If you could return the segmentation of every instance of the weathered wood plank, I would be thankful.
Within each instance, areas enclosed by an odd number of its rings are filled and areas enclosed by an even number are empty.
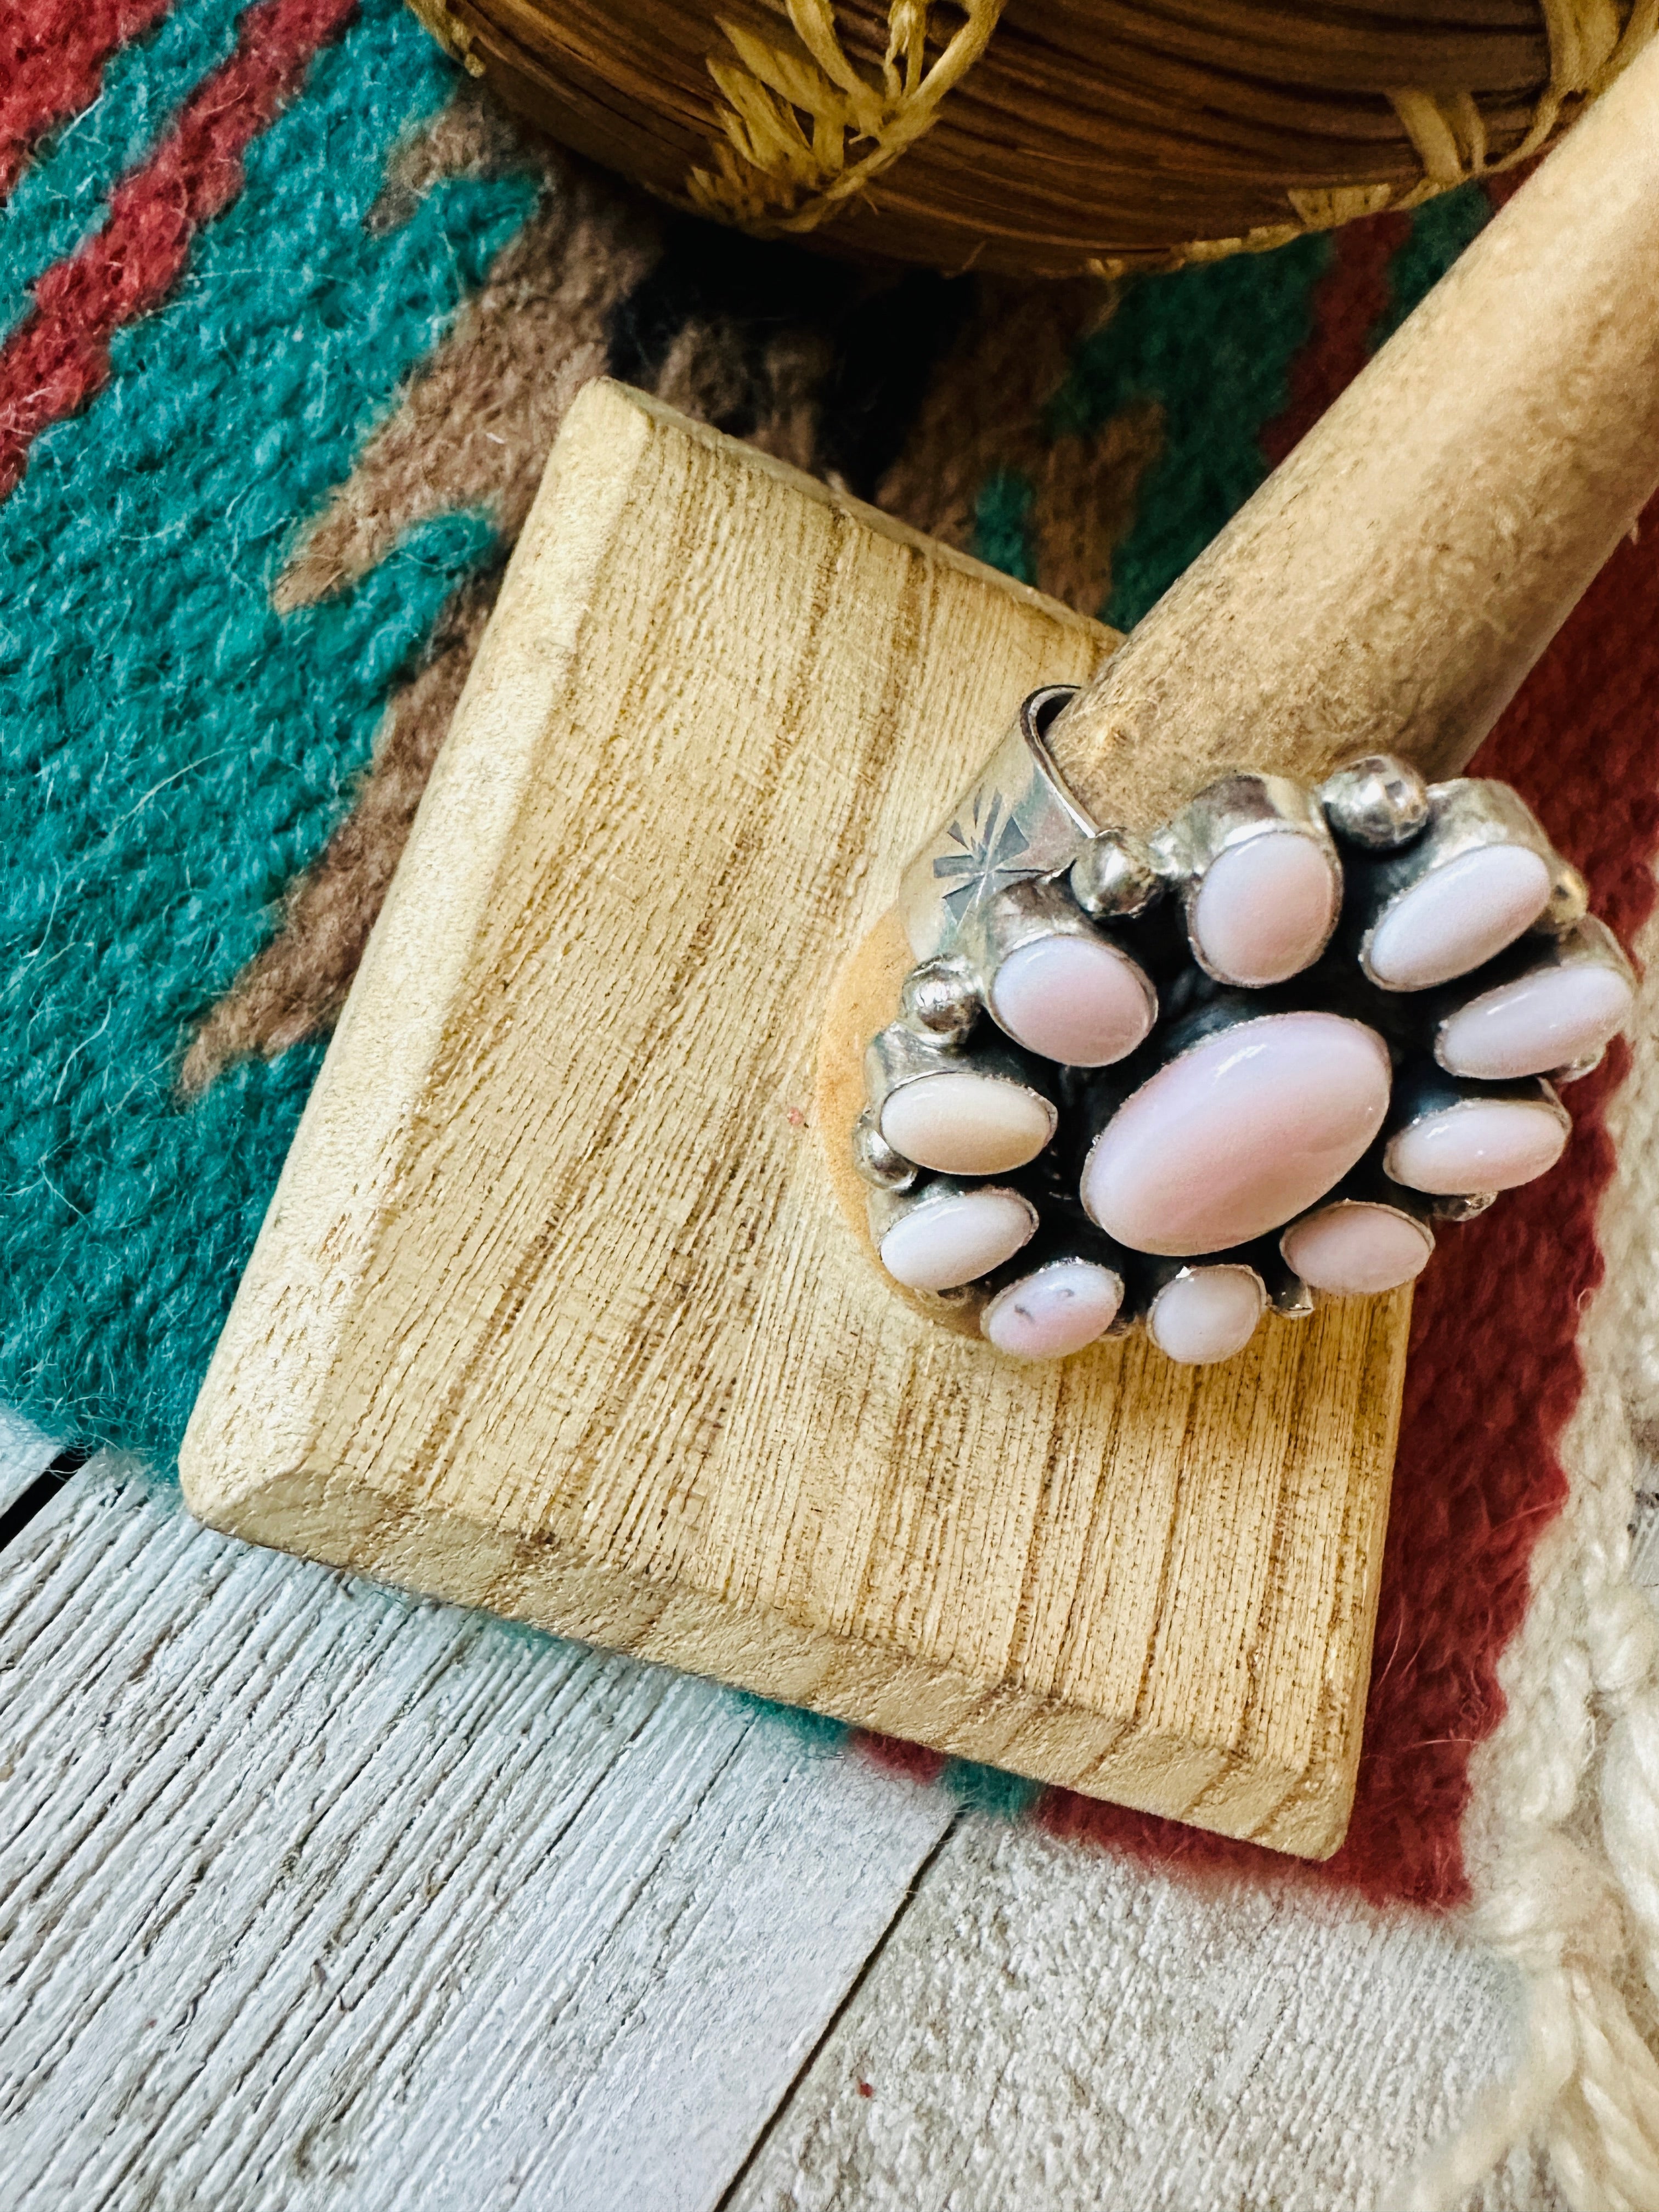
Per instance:
[[[60,1447],[15,1413],[0,1405],[0,1514],[5,1513],[21,1498],[54,1459]]]
[[[948,1798],[878,1771],[728,1692],[257,1552],[195,1527],[171,1493],[106,1457],[86,1468],[7,1551],[0,1574],[0,2143],[7,2203],[314,2208],[547,2206],[690,2212],[715,2202],[953,1815]]]
[[[1398,1911],[1383,1915],[1301,1884],[1191,1882],[1141,1864],[971,1814],[960,1822],[729,2199],[724,2212],[799,2212],[803,2206],[872,2212],[1086,2212],[1107,2204],[1130,2212],[1333,2212],[1370,2207],[1514,2061],[1521,2029],[1519,1985],[1511,1968],[1440,1922]],[[1524,2157],[1474,2199],[1488,2212],[1547,2212],[1559,2200]]]
[[[1659,1466],[1650,1455],[1644,1455],[1638,1468],[1632,1535],[1631,1579],[1659,1596]]]

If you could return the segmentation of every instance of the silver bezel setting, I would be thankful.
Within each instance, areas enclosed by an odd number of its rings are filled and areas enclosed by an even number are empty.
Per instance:
[[[1397,854],[1377,862],[1362,884],[1363,917],[1358,941],[1358,957],[1362,971],[1379,989],[1393,991],[1414,988],[1392,985],[1376,975],[1371,961],[1376,932],[1398,907],[1427,877],[1470,853],[1509,845],[1533,853],[1544,861],[1554,882],[1564,865],[1525,803],[1510,787],[1489,779],[1462,779],[1429,787],[1430,820],[1419,836]]]
[[[1432,1045],[1434,1060],[1449,1073],[1470,1080],[1482,1079],[1449,1067],[1444,1051],[1445,1031],[1453,1019],[1474,1011],[1526,978],[1547,970],[1596,969],[1614,974],[1634,992],[1638,981],[1633,966],[1607,926],[1596,917],[1585,914],[1559,933],[1540,933],[1523,940],[1527,964],[1459,1002],[1438,1018]],[[1557,1080],[1576,1080],[1600,1065],[1607,1049],[1605,1046],[1586,1059],[1564,1063],[1559,1067],[1536,1071]]]
[[[911,861],[901,880],[897,908],[908,940],[918,963],[951,950],[969,912],[1012,884],[1030,878],[1062,873],[1100,829],[1066,788],[1042,734],[1046,723],[1074,694],[1076,686],[1045,686],[1024,700],[1014,725],[993,754],[983,773]]]

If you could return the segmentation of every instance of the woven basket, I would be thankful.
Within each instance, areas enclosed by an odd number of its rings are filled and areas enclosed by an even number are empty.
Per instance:
[[[1529,156],[1624,64],[1653,27],[1655,0],[410,0],[420,15],[465,66],[554,136],[669,200],[766,236],[811,234],[837,252],[1024,275],[1105,274],[1260,247],[1430,194]]]

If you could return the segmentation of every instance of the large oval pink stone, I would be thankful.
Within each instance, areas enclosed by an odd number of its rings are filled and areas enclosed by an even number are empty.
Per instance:
[[[1358,1021],[1324,1012],[1302,1012],[1244,1021],[1203,1041],[1164,1067],[1129,1097],[1097,1137],[1083,1170],[1080,1196],[1091,1218],[1122,1243],[1152,1255],[1186,1256],[1231,1248],[1282,1225],[1332,1188],[1361,1158],[1382,1127],[1389,1105],[1391,1064],[1381,1037]]]

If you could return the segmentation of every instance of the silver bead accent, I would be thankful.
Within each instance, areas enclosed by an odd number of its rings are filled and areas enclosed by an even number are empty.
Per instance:
[[[1365,757],[1335,772],[1319,789],[1318,798],[1332,830],[1340,837],[1370,850],[1390,851],[1407,842],[1426,825],[1430,814],[1429,792],[1422,776],[1407,763],[1394,757],[1380,754]]]
[[[1269,1302],[1272,1310],[1283,1318],[1290,1320],[1304,1320],[1312,1317],[1316,1307],[1316,1295],[1309,1285],[1292,1272],[1287,1270],[1269,1285]]]
[[[1474,1219],[1489,1209],[1497,1201],[1497,1192],[1486,1191],[1453,1196],[1440,1196],[1431,1201],[1430,1211],[1434,1220],[1455,1224]]]
[[[1147,911],[1161,895],[1164,885],[1146,844],[1126,830],[1107,830],[1090,841],[1073,862],[1067,878],[1073,896],[1082,910],[1097,920],[1133,920]]]
[[[852,1138],[852,1155],[854,1166],[862,1179],[874,1188],[900,1194],[915,1186],[920,1170],[895,1150],[882,1135],[874,1113],[866,1108],[854,1125]]]
[[[1570,862],[1559,859],[1556,868],[1549,902],[1536,927],[1541,932],[1563,935],[1575,928],[1589,913],[1589,888],[1582,872]]]
[[[940,957],[925,962],[908,972],[901,988],[901,1018],[931,1040],[945,1046],[957,1046],[966,1042],[978,1021],[983,1008],[975,981],[965,963],[958,959]]]

